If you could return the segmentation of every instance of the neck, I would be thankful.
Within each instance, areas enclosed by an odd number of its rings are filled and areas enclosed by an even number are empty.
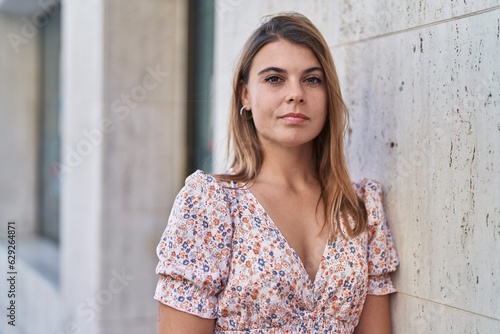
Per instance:
[[[308,144],[300,147],[292,148],[267,146],[263,148],[264,157],[261,169],[256,179],[256,182],[264,182],[269,183],[292,190],[301,188],[307,185],[318,184],[317,175],[314,165],[312,148],[312,144]]]

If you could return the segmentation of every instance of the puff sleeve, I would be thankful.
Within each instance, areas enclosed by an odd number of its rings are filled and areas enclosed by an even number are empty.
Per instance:
[[[232,224],[229,209],[229,199],[223,188],[214,177],[201,171],[197,171],[186,179],[185,185],[176,198],[166,228],[156,250],[159,260],[156,270],[159,278],[154,298],[164,304],[179,310],[205,318],[218,318],[217,294],[226,286],[229,269],[229,263],[231,255]]]
[[[377,182],[372,180],[365,179],[356,185],[358,194],[363,200],[365,204],[368,216],[367,237],[368,284],[367,294],[384,295],[396,292],[389,273],[395,271],[399,263],[392,237],[383,207],[383,201],[381,185]]]

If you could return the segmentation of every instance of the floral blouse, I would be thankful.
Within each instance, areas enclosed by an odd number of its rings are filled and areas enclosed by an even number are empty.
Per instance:
[[[354,185],[357,195],[363,199],[368,213],[368,229],[355,238],[345,240],[340,236],[327,242],[314,282],[310,278],[296,252],[292,249],[264,209],[249,190],[235,183],[219,181],[214,177],[201,171],[197,171],[186,179],[185,185],[176,198],[168,223],[157,249],[159,261],[156,271],[159,276],[155,299],[168,306],[203,318],[217,319],[213,333],[352,333],[357,325],[367,294],[382,295],[395,292],[389,273],[399,264],[382,205],[381,187],[377,182],[366,179]]]

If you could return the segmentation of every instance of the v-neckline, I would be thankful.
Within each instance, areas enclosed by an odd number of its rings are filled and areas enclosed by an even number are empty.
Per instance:
[[[278,226],[262,204],[261,203],[250,190],[250,189],[245,187],[244,189],[247,193],[252,199],[256,205],[263,213],[267,218],[266,220],[271,228],[275,229],[281,238],[285,241],[284,243],[288,249],[293,253],[293,257],[299,266],[303,276],[306,277],[308,283],[310,287],[315,287],[322,272],[322,265],[326,258],[326,254],[330,241],[328,237],[324,246],[320,261],[316,270],[315,275],[313,280],[307,271],[304,264],[302,260],[298,254],[295,250],[289,243],[287,239],[281,231]]]

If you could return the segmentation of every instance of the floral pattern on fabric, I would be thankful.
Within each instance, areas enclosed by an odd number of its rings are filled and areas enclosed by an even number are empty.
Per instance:
[[[357,195],[364,201],[368,214],[368,229],[357,237],[347,240],[340,236],[327,242],[314,283],[310,278],[300,259],[251,192],[237,184],[217,180],[212,176],[199,170],[186,179],[186,184],[177,196],[165,231],[157,248],[159,262],[156,271],[160,276],[154,298],[166,305],[185,312],[205,318],[217,319],[213,333],[352,333],[357,325],[367,294],[383,295],[395,292],[389,273],[396,269],[398,260],[383,208],[381,187],[377,182],[366,179],[354,185]]]

